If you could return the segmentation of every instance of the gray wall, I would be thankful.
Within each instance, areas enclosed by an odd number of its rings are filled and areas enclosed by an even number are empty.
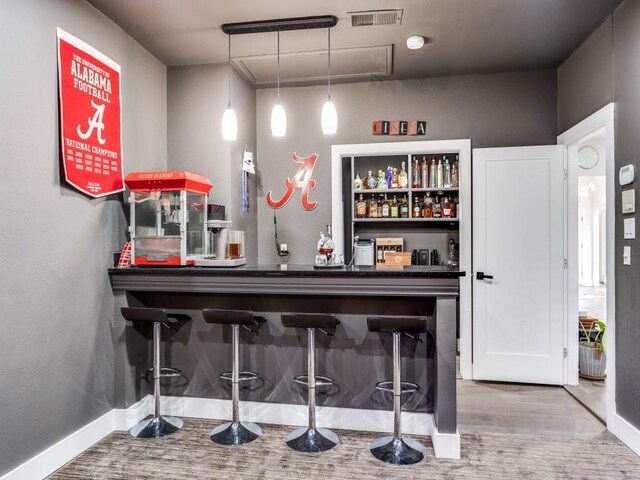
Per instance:
[[[71,0],[1,0],[0,5],[0,62],[2,69],[0,76],[0,187],[4,196],[5,225],[0,230],[0,244],[5,252],[0,290],[0,316],[4,323],[0,343],[3,364],[0,370],[0,424],[3,430],[0,442],[0,476],[39,452],[113,408],[115,353],[111,335],[118,336],[118,325],[114,325],[114,299],[105,269],[112,261],[112,253],[122,247],[126,225],[119,196],[92,200],[61,185],[58,167],[59,144],[57,90],[56,27],[60,27],[94,46],[122,66],[123,139],[125,171],[166,168],[166,68],[107,18],[83,1]]]
[[[637,132],[640,121],[640,18],[640,2],[627,0],[614,11],[612,16],[559,69],[559,79],[558,116],[568,124],[559,126],[559,133],[577,123],[610,101],[615,101],[615,160],[616,172],[622,165],[633,164],[639,169],[638,154],[640,150],[640,137]],[[623,216],[619,213],[621,209],[621,189],[616,181],[616,267],[615,277],[616,313],[616,412],[640,429],[640,404],[637,399],[640,394],[640,377],[637,372],[640,361],[640,324],[637,319],[640,308],[640,297],[637,293],[640,286],[640,274],[636,266],[640,239],[623,240]],[[632,266],[622,266],[622,245],[632,246]],[[597,71],[598,67],[606,71],[602,78]],[[567,78],[560,79],[566,73]]]
[[[210,177],[214,186],[210,195],[210,203],[224,204],[227,209],[227,218],[233,222],[233,229],[245,230],[245,245],[247,258],[254,263],[257,259],[257,237],[256,180],[254,175],[250,175],[250,212],[244,216],[241,207],[241,179],[242,157],[245,145],[255,153],[256,137],[256,111],[255,90],[233,70],[232,75],[232,106],[238,118],[238,139],[234,142],[223,141],[221,134],[221,120],[228,101],[227,91],[228,68],[225,64],[179,67],[168,68],[168,168],[189,170]]]
[[[292,254],[291,263],[310,263],[314,257],[319,233],[331,220],[331,186],[330,153],[332,144],[470,138],[474,147],[492,147],[543,144],[554,144],[556,132],[556,70],[524,72],[336,85],[332,86],[332,97],[338,110],[339,122],[338,134],[324,137],[320,127],[320,112],[326,97],[326,87],[281,88],[281,101],[287,112],[288,130],[285,138],[273,138],[270,132],[270,114],[277,95],[274,89],[257,90],[257,133],[259,174],[258,197],[258,235],[260,263],[278,263],[274,244],[273,211],[266,203],[265,196],[271,189],[277,198],[284,192],[284,180],[295,173],[297,166],[291,159],[292,152],[305,156],[315,152],[319,155],[313,177],[317,183],[315,190],[311,191],[310,200],[320,202],[315,210],[308,212],[301,208],[300,192],[296,192],[288,204],[277,211],[279,240],[288,244]],[[427,137],[377,137],[371,135],[371,122],[377,119],[427,120]]]

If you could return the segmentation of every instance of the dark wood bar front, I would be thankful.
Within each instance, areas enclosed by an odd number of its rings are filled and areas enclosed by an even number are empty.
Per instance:
[[[456,415],[456,308],[461,272],[444,267],[413,266],[398,270],[378,270],[372,267],[348,267],[340,269],[315,269],[311,266],[277,265],[273,266],[248,266],[230,269],[214,268],[130,268],[109,270],[113,290],[123,305],[157,307],[189,313],[195,321],[178,330],[166,352],[172,365],[182,369],[185,377],[162,391],[174,397],[229,399],[229,390],[225,382],[219,382],[216,375],[227,367],[230,349],[230,335],[203,323],[200,311],[204,308],[240,309],[253,310],[268,319],[258,336],[243,335],[243,368],[258,371],[264,381],[241,391],[242,401],[287,405],[304,405],[306,392],[292,384],[292,376],[304,372],[305,332],[284,331],[279,316],[284,312],[315,313],[334,313],[341,321],[334,338],[318,335],[318,371],[335,379],[335,386],[319,392],[318,405],[352,412],[351,408],[374,413],[369,423],[337,422],[333,427],[365,429],[377,421],[376,412],[392,410],[390,396],[375,389],[375,383],[392,377],[392,336],[367,331],[366,317],[373,315],[418,315],[427,317],[427,331],[422,343],[407,337],[402,340],[402,360],[403,378],[418,383],[420,390],[412,395],[402,396],[403,410],[417,414],[428,424],[416,429],[432,436],[436,457],[459,457],[459,440]],[[139,349],[148,348],[134,327],[126,328],[124,355],[139,358]],[[128,406],[143,396],[145,388],[122,382],[119,403]],[[119,359],[130,367],[135,364],[132,358]],[[123,321],[117,308],[115,322]]]

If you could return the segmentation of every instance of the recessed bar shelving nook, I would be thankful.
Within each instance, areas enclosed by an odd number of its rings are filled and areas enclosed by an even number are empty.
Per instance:
[[[348,262],[352,257],[355,237],[365,238],[391,237],[404,239],[404,251],[410,252],[417,249],[437,249],[441,260],[447,257],[448,240],[453,239],[459,246],[460,269],[469,273],[460,279],[459,311],[460,333],[460,362],[462,375],[470,379],[471,363],[471,169],[471,141],[467,139],[457,140],[386,142],[332,146],[332,216],[333,236],[337,253],[342,253]],[[446,156],[450,164],[457,161],[458,173],[458,185],[445,188],[433,188],[413,187],[412,162],[414,158],[418,159],[420,177],[423,156],[431,164],[432,159],[441,160]],[[361,194],[365,200],[386,194],[389,203],[395,195],[397,201],[406,196],[409,212],[408,218],[356,218],[355,205]],[[358,171],[363,182],[370,169],[375,177],[380,169],[386,173],[387,166],[396,167],[399,175],[404,161],[407,178],[407,188],[373,189],[355,189],[354,180]],[[436,196],[457,199],[455,218],[416,218],[412,216],[412,208],[417,197],[421,212],[424,199],[428,194],[434,201]]]

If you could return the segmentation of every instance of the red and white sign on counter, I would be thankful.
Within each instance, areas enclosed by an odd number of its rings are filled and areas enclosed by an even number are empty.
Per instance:
[[[121,96],[120,65],[84,42],[58,28],[57,32],[58,48],[58,72],[60,108],[61,151],[66,181],[82,192],[93,197],[101,197],[124,190],[123,173],[121,112]]]

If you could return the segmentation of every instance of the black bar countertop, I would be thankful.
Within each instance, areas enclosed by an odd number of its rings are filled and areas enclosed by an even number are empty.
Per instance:
[[[299,265],[280,264],[276,265],[246,265],[238,267],[144,267],[110,268],[108,274],[129,275],[162,275],[166,274],[195,276],[199,275],[242,276],[275,276],[279,277],[286,276],[344,277],[383,277],[400,278],[404,277],[456,279],[465,276],[465,272],[444,266],[406,266],[401,269],[378,269],[373,266],[348,266],[336,268],[317,268],[312,265]]]

